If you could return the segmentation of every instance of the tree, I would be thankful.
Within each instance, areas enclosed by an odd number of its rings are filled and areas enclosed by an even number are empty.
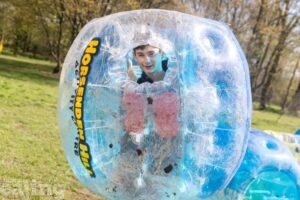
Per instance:
[[[279,9],[278,11],[279,15],[277,21],[276,19],[276,24],[279,30],[279,35],[275,46],[267,63],[266,67],[270,67],[270,69],[267,74],[263,77],[264,83],[262,87],[260,98],[260,102],[259,109],[263,111],[266,107],[266,101],[268,89],[269,89],[273,80],[274,76],[277,71],[279,67],[279,62],[282,55],[283,50],[285,49],[287,44],[286,42],[288,38],[288,37],[293,30],[298,24],[300,19],[300,16],[299,16],[295,14],[291,15],[291,10],[292,10],[291,6],[293,5],[291,0],[285,0],[282,2],[278,2],[280,3],[284,3],[278,5],[277,9]]]
[[[273,83],[275,76],[284,64],[281,60],[284,60],[283,54],[292,43],[298,38],[299,34],[292,33],[299,24],[300,2],[296,0],[257,0],[249,1],[235,0],[231,1],[227,0],[183,0],[180,2],[188,4],[195,14],[200,16],[222,21],[230,25],[239,40],[241,45],[244,50],[249,64],[251,84],[251,90],[255,100],[259,100],[261,109],[265,109],[267,100],[272,98],[267,96],[271,93],[271,87]],[[272,87],[273,93],[276,96],[278,88]],[[294,56],[291,60],[295,60]],[[284,66],[289,68],[289,65]]]
[[[96,18],[104,16],[112,13],[112,8],[116,7],[117,1],[115,0],[107,0],[95,1],[73,0],[69,0],[64,3],[65,11],[65,16],[68,24],[67,27],[69,29],[69,33],[70,35],[68,39],[68,44],[70,45],[77,35],[82,27],[87,23],[94,18]]]
[[[40,21],[42,29],[45,34],[48,46],[51,54],[57,63],[57,65],[54,70],[54,72],[58,72],[60,70],[62,57],[65,55],[66,49],[73,41],[82,27],[93,18],[101,17],[110,14],[114,12],[120,11],[120,6],[122,5],[130,9],[133,6],[137,7],[146,6],[146,1],[139,1],[139,3],[134,1],[127,1],[124,3],[119,2],[116,0],[86,1],[87,0],[55,0],[52,2],[46,2],[42,0],[30,0],[35,2],[34,10]],[[168,1],[162,1],[165,3],[156,4],[152,3],[155,5],[160,6],[171,2],[171,0],[166,0]]]
[[[8,1],[4,0],[0,2],[0,39],[3,49],[4,43],[4,42],[9,40],[12,37],[10,37],[12,30],[13,19],[13,15],[10,14],[13,13],[14,13],[13,7],[11,3]]]
[[[30,2],[34,6],[30,8],[34,10],[33,11],[36,15],[37,19],[40,23],[41,29],[43,32],[41,33],[45,35],[45,39],[49,49],[50,53],[56,62],[56,66],[53,70],[54,73],[58,73],[61,67],[62,57],[63,56],[62,52],[62,48],[63,28],[65,17],[65,9],[63,0],[44,1],[38,0],[30,0]]]
[[[260,4],[257,6],[259,7],[257,15],[253,20],[253,25],[251,29],[252,30],[250,34],[249,41],[245,50],[248,60],[250,67],[251,65],[250,71],[251,89],[252,93],[254,93],[258,86],[257,85],[257,79],[259,74],[262,70],[262,64],[269,49],[270,44],[270,40],[268,38],[267,43],[267,45],[265,45],[266,40],[263,28],[266,24],[266,17],[268,10],[267,0],[262,0]]]

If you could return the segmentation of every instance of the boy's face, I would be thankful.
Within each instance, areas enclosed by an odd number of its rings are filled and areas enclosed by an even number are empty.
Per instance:
[[[135,50],[134,55],[135,58],[138,63],[142,69],[146,74],[150,74],[156,71],[157,71],[156,62],[157,58],[156,58],[159,53],[159,48],[154,47],[149,45],[148,45],[143,48],[139,48]]]

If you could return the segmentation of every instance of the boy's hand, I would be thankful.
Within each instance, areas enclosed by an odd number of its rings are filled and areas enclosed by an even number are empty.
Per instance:
[[[127,59],[127,72],[130,79],[130,80],[137,81],[137,77],[136,77],[134,72],[133,69],[132,61],[129,59]]]

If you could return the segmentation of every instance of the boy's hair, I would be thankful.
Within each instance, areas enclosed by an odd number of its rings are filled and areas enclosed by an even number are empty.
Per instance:
[[[142,50],[146,48],[146,47],[150,45],[148,44],[144,45],[140,45],[134,48],[133,49],[133,53],[135,56],[136,50],[141,49]]]

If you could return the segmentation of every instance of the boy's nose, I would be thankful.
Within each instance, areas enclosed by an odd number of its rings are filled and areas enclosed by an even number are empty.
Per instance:
[[[151,64],[151,61],[149,56],[146,56],[146,64]]]

